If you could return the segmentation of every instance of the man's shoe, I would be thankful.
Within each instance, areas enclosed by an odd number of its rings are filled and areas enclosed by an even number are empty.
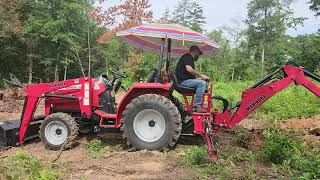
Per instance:
[[[202,113],[206,113],[207,111],[199,106],[197,107],[195,107],[193,108],[193,112]]]

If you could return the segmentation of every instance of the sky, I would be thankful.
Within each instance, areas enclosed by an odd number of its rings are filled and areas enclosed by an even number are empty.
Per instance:
[[[246,17],[247,9],[247,5],[250,0],[200,0],[196,1],[204,8],[204,14],[206,17],[206,21],[205,30],[210,31],[216,29],[223,26],[227,26],[235,28],[244,28],[244,24],[243,22]],[[316,18],[314,15],[315,13],[310,10],[309,7],[308,0],[296,0],[292,7],[294,11],[296,17],[304,17],[309,18],[304,22],[304,26],[300,26],[296,29],[289,29],[287,33],[291,35],[295,35],[315,33],[320,27],[320,18]],[[154,18],[159,19],[162,15],[166,8],[170,8],[170,14],[174,8],[177,4],[178,0],[149,0],[152,5],[151,9],[154,13]]]

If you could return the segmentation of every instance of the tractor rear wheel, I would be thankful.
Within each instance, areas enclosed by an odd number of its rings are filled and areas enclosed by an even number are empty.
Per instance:
[[[47,116],[42,123],[40,127],[40,138],[43,143],[44,143],[46,148],[51,150],[68,149],[72,147],[74,140],[78,135],[78,133],[79,129],[75,120],[71,115],[64,113],[54,113]]]
[[[180,136],[182,127],[180,114],[176,106],[166,97],[154,94],[147,94],[138,97],[131,101],[131,103],[127,105],[126,109],[123,113],[124,121],[124,132],[123,136],[127,141],[127,145],[131,146],[136,149],[139,150],[147,149],[152,150],[161,150],[166,148],[170,148],[174,147]]]

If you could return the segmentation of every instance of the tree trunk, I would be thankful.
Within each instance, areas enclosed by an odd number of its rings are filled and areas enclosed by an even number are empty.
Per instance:
[[[60,55],[59,48],[58,46],[56,53],[55,65],[54,76],[54,81],[59,81],[59,67]]]
[[[263,45],[262,50],[261,63],[261,70],[262,76],[264,74],[264,70],[265,56],[265,49]]]
[[[33,69],[33,61],[31,55],[30,57],[30,53],[28,56],[29,68],[28,83],[29,84],[33,83],[32,82],[33,76],[32,77]]]
[[[83,65],[79,56],[79,54],[77,50],[74,55],[73,53],[75,59],[77,60],[80,66],[81,72],[83,77],[85,77],[85,75]]]
[[[64,80],[68,79],[67,78],[67,69],[68,69],[67,65],[65,65],[64,70]]]
[[[233,82],[234,81],[235,69],[234,67],[232,70],[232,76],[231,81]]]
[[[108,60],[106,56],[106,62],[105,67],[106,65],[105,69],[106,67],[106,72],[107,78],[109,76],[108,69]]]
[[[27,40],[26,44],[27,48],[27,60],[29,64],[28,71],[28,84],[31,84],[32,83],[33,75],[33,60],[35,49],[35,42],[32,40]]]
[[[88,25],[88,30],[87,34],[88,38],[87,36],[88,46],[88,64],[89,62],[88,67],[88,77],[92,76],[91,75],[91,56],[90,41],[90,29]]]

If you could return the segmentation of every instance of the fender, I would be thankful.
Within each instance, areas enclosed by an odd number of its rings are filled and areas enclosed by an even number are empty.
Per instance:
[[[166,97],[169,96],[172,85],[171,83],[135,83],[127,92],[121,100],[118,106],[117,111],[117,115],[116,124],[120,125],[123,117],[122,114],[128,104],[135,98],[142,95],[149,94],[156,94],[161,95]]]

